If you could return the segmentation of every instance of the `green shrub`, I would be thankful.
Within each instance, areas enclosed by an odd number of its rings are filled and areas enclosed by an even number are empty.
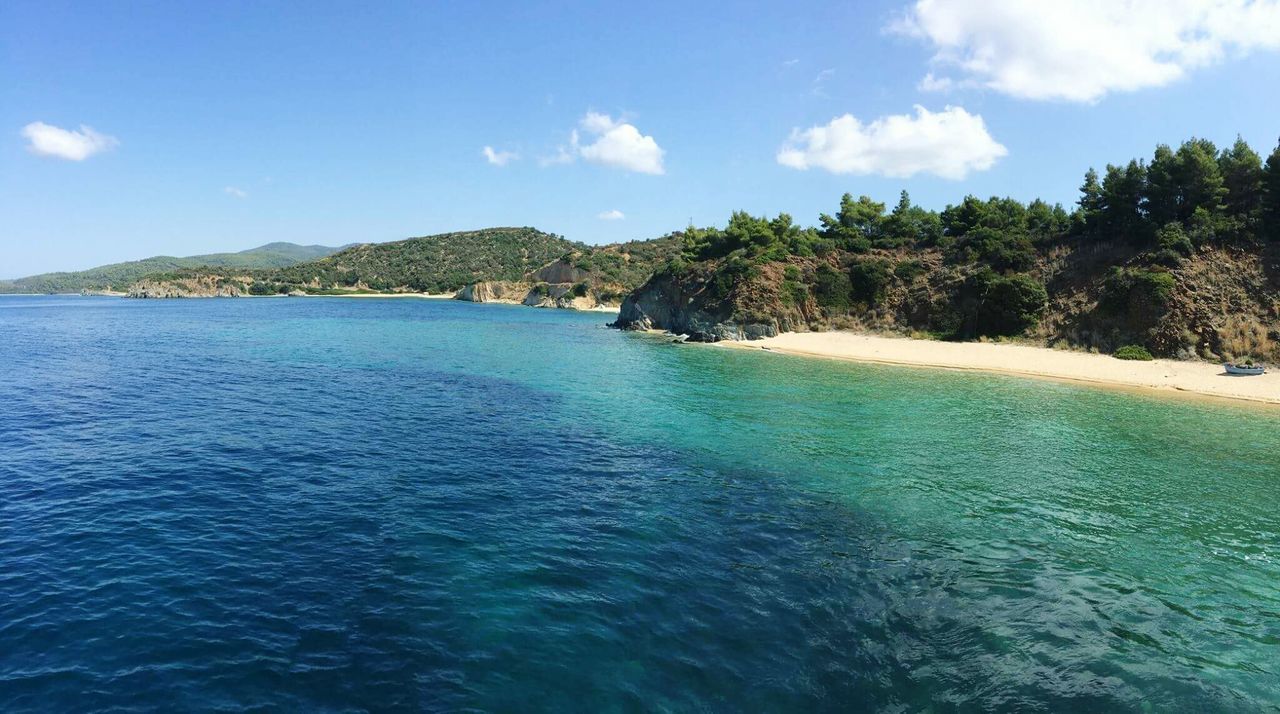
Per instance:
[[[1100,302],[1101,306],[1113,312],[1122,312],[1136,308],[1147,310],[1154,308],[1161,311],[1171,300],[1176,284],[1174,277],[1165,269],[1157,267],[1152,269],[1114,268],[1104,284],[1104,294]]]
[[[1005,233],[991,228],[979,227],[960,237],[949,249],[951,259],[958,262],[982,262],[999,272],[1028,270],[1034,265],[1036,258],[1035,248],[1026,236],[1016,233]]]
[[[898,263],[894,269],[894,275],[901,280],[905,282],[911,282],[916,277],[924,273],[925,269],[922,263],[918,260],[905,260]]]
[[[1178,267],[1182,262],[1185,256],[1176,250],[1168,249],[1162,249],[1156,251],[1150,255],[1150,260],[1153,265],[1171,268]]]
[[[978,298],[975,306],[971,301],[970,328],[976,335],[1017,335],[1035,325],[1047,307],[1048,295],[1044,285],[1029,275],[1023,274],[1000,276],[989,270],[983,270],[969,279],[971,294]]]
[[[1117,350],[1113,356],[1118,359],[1124,360],[1143,361],[1150,361],[1154,359],[1150,352],[1144,347],[1137,345],[1127,345]]]
[[[760,271],[759,267],[752,261],[739,254],[730,257],[722,264],[711,279],[711,296],[722,299],[729,296],[737,284],[756,278]]]
[[[851,306],[851,299],[852,287],[849,277],[842,272],[832,268],[829,264],[823,263],[816,270],[814,276],[814,294],[818,305],[833,312],[847,312]]]
[[[855,301],[864,303],[869,306],[874,305],[883,300],[890,277],[890,267],[888,262],[883,260],[860,260],[852,265],[849,270],[849,277],[852,288],[851,295]]]
[[[1157,247],[1162,250],[1173,251],[1185,257],[1191,255],[1194,249],[1191,239],[1187,235],[1181,224],[1176,222],[1171,222],[1159,229],[1156,234]]]
[[[1021,334],[1036,324],[1047,308],[1048,296],[1044,285],[1027,274],[1000,275],[990,268],[983,268],[968,277],[947,299],[934,302],[930,307],[930,330],[951,339],[966,339],[981,336],[1009,336]]]
[[[781,287],[781,300],[786,304],[799,306],[807,302],[808,288],[801,281],[801,272],[795,265],[787,265],[784,269],[784,277]]]
[[[589,288],[588,284],[585,282],[579,282],[572,287],[571,291],[574,297],[584,297],[588,294]]]

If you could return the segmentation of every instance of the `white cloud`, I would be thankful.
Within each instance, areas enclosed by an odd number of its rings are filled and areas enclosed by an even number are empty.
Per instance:
[[[632,124],[614,120],[611,116],[589,111],[580,122],[581,129],[595,139],[591,144],[580,145],[578,131],[572,133],[571,143],[577,155],[590,162],[636,172],[659,175],[664,173],[663,158],[665,153],[652,136],[645,136]]]
[[[811,89],[812,94],[819,97],[830,98],[825,89],[826,81],[835,74],[835,68],[828,68],[820,71],[815,77],[812,82]]]
[[[934,47],[933,66],[957,70],[961,83],[978,84],[1017,98],[1095,102],[1109,93],[1164,86],[1185,76],[1190,70],[1219,62],[1225,57],[1263,49],[1280,49],[1280,0],[1074,0],[1070,2],[1029,2],[1025,0],[919,0],[888,30],[923,39]],[[921,87],[933,89],[950,86],[951,79],[928,74]]]
[[[946,92],[954,88],[956,84],[954,80],[948,77],[936,77],[933,72],[928,72],[920,81],[916,86],[920,91],[929,92]]]
[[[572,153],[563,146],[558,146],[555,154],[550,156],[543,157],[538,160],[540,166],[544,167],[571,163],[576,160],[574,154]],[[576,142],[576,131],[573,135]]]
[[[243,199],[247,198],[249,194],[245,191],[239,188],[232,186],[228,186],[223,189],[223,192],[237,199]]]
[[[625,214],[619,210],[614,209],[606,211],[597,214],[597,218],[601,220],[613,221],[625,219]]]
[[[120,142],[114,137],[102,134],[85,125],[81,125],[78,131],[64,129],[41,122],[33,122],[23,127],[21,134],[28,140],[28,150],[34,154],[76,161],[81,161],[95,154],[117,147]]]
[[[838,117],[826,125],[794,130],[775,157],[779,164],[801,170],[816,168],[839,174],[876,174],[903,179],[921,172],[951,179],[962,179],[971,171],[988,169],[1008,151],[990,136],[981,116],[968,114],[963,108],[947,106],[942,112],[931,112],[917,105],[915,115],[892,115],[879,118],[865,125],[849,114]]]
[[[501,167],[506,165],[513,160],[519,160],[519,155],[512,152],[502,151],[496,151],[490,146],[484,146],[481,151],[489,164]]]

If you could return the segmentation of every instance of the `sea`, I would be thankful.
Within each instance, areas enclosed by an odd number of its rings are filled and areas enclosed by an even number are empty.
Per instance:
[[[0,296],[0,712],[334,711],[617,712],[1280,711],[1280,409],[975,373],[829,361],[700,345],[606,328],[610,315],[421,299],[293,298],[150,300],[69,296]]]

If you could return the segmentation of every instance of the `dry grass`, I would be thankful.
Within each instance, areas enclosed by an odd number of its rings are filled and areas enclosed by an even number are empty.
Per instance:
[[[1217,329],[1224,357],[1231,359],[1240,359],[1251,357],[1273,359],[1277,357],[1276,345],[1269,337],[1267,328],[1258,320],[1251,316],[1236,315],[1228,318],[1222,327]]]

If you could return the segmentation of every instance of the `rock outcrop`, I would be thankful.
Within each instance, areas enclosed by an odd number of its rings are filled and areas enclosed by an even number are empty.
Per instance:
[[[563,283],[557,284],[541,282],[536,283],[503,281],[482,281],[465,286],[455,294],[455,299],[471,302],[491,302],[517,304],[533,307],[586,310],[606,306],[595,293],[578,287],[577,283]]]
[[[659,273],[625,298],[614,326],[622,329],[637,330],[659,329],[688,336],[690,342],[714,342],[722,340],[744,340],[775,336],[781,332],[805,328],[786,309],[767,312],[740,309],[736,295],[720,293],[720,287],[708,275],[695,272],[677,277],[667,272]]]
[[[126,296],[133,298],[193,298],[216,297],[237,297],[249,294],[248,285],[252,283],[251,278],[225,278],[207,275],[170,280],[156,279],[142,280],[130,286]]]
[[[488,302],[522,303],[532,287],[531,283],[507,281],[482,281],[467,285],[456,292],[454,298],[462,301],[483,303]]]

